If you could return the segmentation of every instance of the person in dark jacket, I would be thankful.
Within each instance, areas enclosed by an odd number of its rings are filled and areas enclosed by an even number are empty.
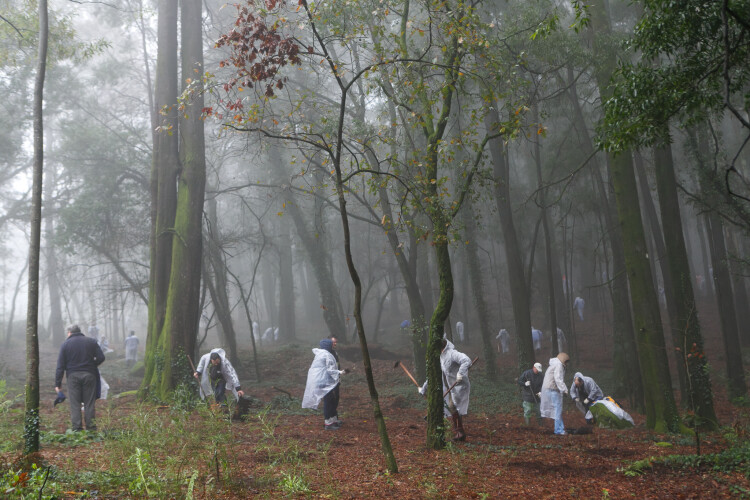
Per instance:
[[[518,383],[521,387],[525,424],[529,425],[532,412],[537,418],[537,422],[541,424],[541,417],[539,404],[540,402],[542,384],[543,380],[542,365],[536,362],[531,369],[524,371],[518,379]]]
[[[99,397],[100,383],[100,376],[98,367],[105,359],[104,353],[95,339],[87,337],[82,333],[78,325],[72,325],[68,330],[68,339],[61,345],[58,359],[55,380],[55,391],[60,395],[63,376],[67,375],[68,393],[72,427],[75,432],[83,429],[82,422],[81,407],[83,403],[86,430],[95,430],[95,401]]]

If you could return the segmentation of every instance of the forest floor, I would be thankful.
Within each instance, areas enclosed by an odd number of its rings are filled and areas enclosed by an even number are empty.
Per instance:
[[[251,364],[242,364],[240,373],[244,388],[257,402],[246,421],[232,422],[222,412],[201,404],[196,406],[187,393],[178,394],[170,404],[140,403],[131,392],[140,380],[129,376],[122,359],[115,352],[101,368],[111,387],[109,400],[97,404],[98,433],[65,433],[69,424],[68,403],[52,408],[55,351],[42,349],[42,450],[37,458],[41,469],[17,476],[22,436],[23,400],[13,396],[22,386],[23,362],[22,352],[0,354],[0,378],[8,379],[9,395],[0,399],[0,460],[2,464],[0,498],[22,498],[22,494],[42,498],[271,498],[290,497],[335,498],[727,498],[750,497],[749,437],[750,409],[729,405],[721,383],[715,383],[715,403],[722,427],[720,431],[701,435],[702,462],[695,458],[695,438],[679,435],[655,435],[644,428],[645,416],[631,412],[637,427],[619,431],[594,428],[591,434],[554,436],[550,419],[540,425],[525,426],[516,384],[515,356],[505,355],[498,360],[501,383],[487,383],[481,362],[473,369],[470,413],[465,422],[468,440],[437,451],[425,447],[425,402],[400,369],[394,369],[393,345],[373,350],[375,380],[399,472],[387,473],[361,363],[356,362],[358,347],[340,345],[343,366],[357,368],[342,379],[340,413],[344,423],[338,431],[325,431],[321,414],[299,407],[312,354],[307,343],[270,348],[262,353],[261,382],[255,382]],[[569,400],[564,411],[565,427],[576,428],[587,424]],[[588,370],[606,391],[608,371]],[[465,348],[470,357],[482,354],[478,346]],[[651,457],[663,457],[678,456],[651,463]]]

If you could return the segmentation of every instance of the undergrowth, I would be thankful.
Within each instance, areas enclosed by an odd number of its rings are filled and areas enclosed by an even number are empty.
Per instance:
[[[675,469],[707,469],[717,472],[740,472],[750,479],[750,442],[744,442],[717,453],[698,455],[693,454],[683,455],[652,456],[632,462],[625,467],[618,468],[618,471],[629,477],[639,476],[658,465]]]

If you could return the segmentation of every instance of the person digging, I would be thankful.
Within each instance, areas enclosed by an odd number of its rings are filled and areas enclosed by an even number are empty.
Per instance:
[[[467,415],[470,396],[470,390],[469,369],[473,363],[467,355],[456,350],[450,341],[442,339],[442,348],[440,359],[443,379],[444,401],[444,411],[446,416],[452,422],[453,441],[466,441],[466,434],[463,423],[463,417]],[[417,391],[422,395],[426,395],[427,381]]]

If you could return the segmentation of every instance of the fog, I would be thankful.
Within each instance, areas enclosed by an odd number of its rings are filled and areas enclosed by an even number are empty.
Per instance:
[[[606,27],[594,15],[551,2],[487,2],[462,19],[414,5],[405,24],[398,7],[382,2],[332,2],[313,6],[317,32],[303,9],[281,3],[256,19],[276,23],[275,39],[241,38],[234,7],[205,1],[198,31],[183,21],[173,40],[157,40],[157,4],[149,2],[51,4],[50,48],[44,94],[44,175],[39,317],[40,343],[59,345],[67,325],[96,326],[116,345],[132,330],[143,340],[158,333],[148,305],[163,293],[163,311],[185,305],[185,348],[195,354],[220,345],[252,367],[251,352],[290,343],[313,346],[332,334],[343,344],[357,343],[355,287],[346,256],[347,243],[360,283],[365,338],[419,364],[433,330],[482,354],[490,366],[516,366],[520,370],[558,353],[552,335],[560,327],[573,360],[596,335],[625,397],[634,397],[626,382],[646,331],[660,339],[661,364],[671,362],[674,391],[685,390],[680,370],[686,311],[711,320],[711,340],[726,363],[734,346],[750,344],[747,285],[748,186],[747,109],[735,113],[706,89],[703,102],[674,107],[654,86],[652,100],[638,101],[637,82],[613,91],[603,75],[623,80],[611,61],[634,62],[645,53],[626,46],[640,13],[612,1]],[[5,348],[24,344],[32,156],[32,91],[36,58],[36,20],[22,3],[10,1],[7,19],[1,22],[0,82],[5,127],[0,128],[0,228],[3,232],[0,322]],[[167,288],[178,277],[198,276],[172,304]],[[496,336],[503,327],[511,333],[510,353],[500,353]],[[198,231],[180,221],[199,200]],[[545,333],[544,351],[532,349],[531,326]],[[182,262],[174,246],[198,250],[198,260]],[[188,54],[190,43],[202,44],[202,63]],[[726,99],[741,108],[738,89]],[[351,240],[344,234],[342,198]],[[686,262],[675,256],[675,246],[684,248]],[[580,315],[573,303],[579,296],[585,303]],[[261,50],[242,52],[254,42]]]

